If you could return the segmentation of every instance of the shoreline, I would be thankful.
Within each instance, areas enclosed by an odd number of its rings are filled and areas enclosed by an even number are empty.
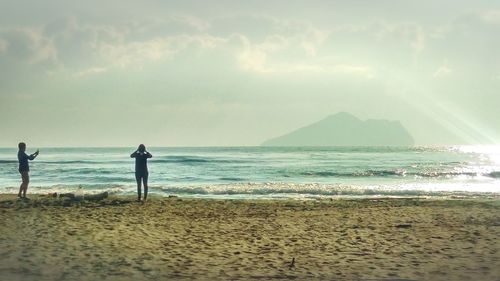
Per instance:
[[[259,200],[263,199],[280,200],[328,200],[390,198],[413,198],[442,200],[455,199],[500,200],[500,194],[499,190],[491,191],[440,190],[400,189],[366,188],[334,185],[330,187],[326,184],[318,183],[236,183],[232,184],[222,184],[185,186],[177,187],[150,186],[149,195],[156,197],[166,198],[173,196],[182,198],[228,200]],[[134,197],[136,193],[136,185],[122,186],[117,186],[110,188],[78,188],[82,185],[67,186],[56,185],[48,187],[31,186],[28,192],[29,196],[41,197],[51,194],[83,193],[90,195],[106,192],[115,197]],[[17,194],[19,187],[10,187],[0,192],[0,196],[8,196],[12,194]]]
[[[15,195],[0,194],[0,220],[3,225],[0,231],[0,275],[9,280],[154,280],[161,279],[190,280],[276,280],[471,280],[498,280],[500,273],[500,199],[468,199],[381,198],[297,200],[291,199],[208,199],[152,196],[145,205],[135,202],[135,196],[111,196],[105,200],[93,202],[75,202],[34,195],[30,201],[17,200]]]

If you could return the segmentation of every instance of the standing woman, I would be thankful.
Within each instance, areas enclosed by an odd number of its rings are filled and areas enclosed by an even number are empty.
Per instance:
[[[26,194],[29,182],[30,177],[29,176],[29,165],[28,160],[33,160],[38,156],[39,152],[39,150],[38,150],[34,153],[30,155],[25,154],[26,149],[26,145],[24,142],[20,142],[18,145],[19,150],[18,153],[19,168],[19,172],[21,175],[22,183],[21,183],[18,195],[19,198],[25,198],[26,200]]]
[[[138,201],[141,202],[141,180],[144,186],[144,201],[146,201],[148,192],[148,176],[147,159],[153,156],[148,152],[147,152],[144,144],[140,144],[137,150],[130,155],[131,158],[135,158],[135,175],[137,183]]]

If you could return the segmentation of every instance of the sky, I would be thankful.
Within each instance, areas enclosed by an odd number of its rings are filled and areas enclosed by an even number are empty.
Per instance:
[[[14,147],[22,140],[32,147],[61,146],[135,146],[139,143],[154,146],[252,146],[342,111],[348,112],[362,119],[384,119],[401,121],[419,145],[500,143],[500,1],[426,1],[385,0],[315,1],[114,1],[53,1],[0,0],[0,147]]]

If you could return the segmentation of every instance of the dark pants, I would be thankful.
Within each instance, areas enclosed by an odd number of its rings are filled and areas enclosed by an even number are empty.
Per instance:
[[[19,171],[21,175],[22,183],[21,183],[18,195],[18,197],[26,197],[26,194],[28,186],[30,179],[29,175],[29,171],[23,170],[19,170]]]
[[[148,199],[147,198],[148,190],[148,172],[136,172],[135,174],[137,185],[138,200],[142,199],[141,198],[141,181],[142,181],[144,188],[144,200]]]

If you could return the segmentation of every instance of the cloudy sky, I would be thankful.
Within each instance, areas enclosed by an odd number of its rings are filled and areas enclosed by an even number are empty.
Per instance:
[[[265,140],[316,121],[339,111],[347,111],[362,119],[400,120],[419,144],[486,143],[500,142],[500,1],[406,1],[402,0],[356,1],[151,1],[8,1],[0,0],[0,146],[16,146],[20,140],[34,146],[134,146],[138,143],[158,146],[258,145]]]

